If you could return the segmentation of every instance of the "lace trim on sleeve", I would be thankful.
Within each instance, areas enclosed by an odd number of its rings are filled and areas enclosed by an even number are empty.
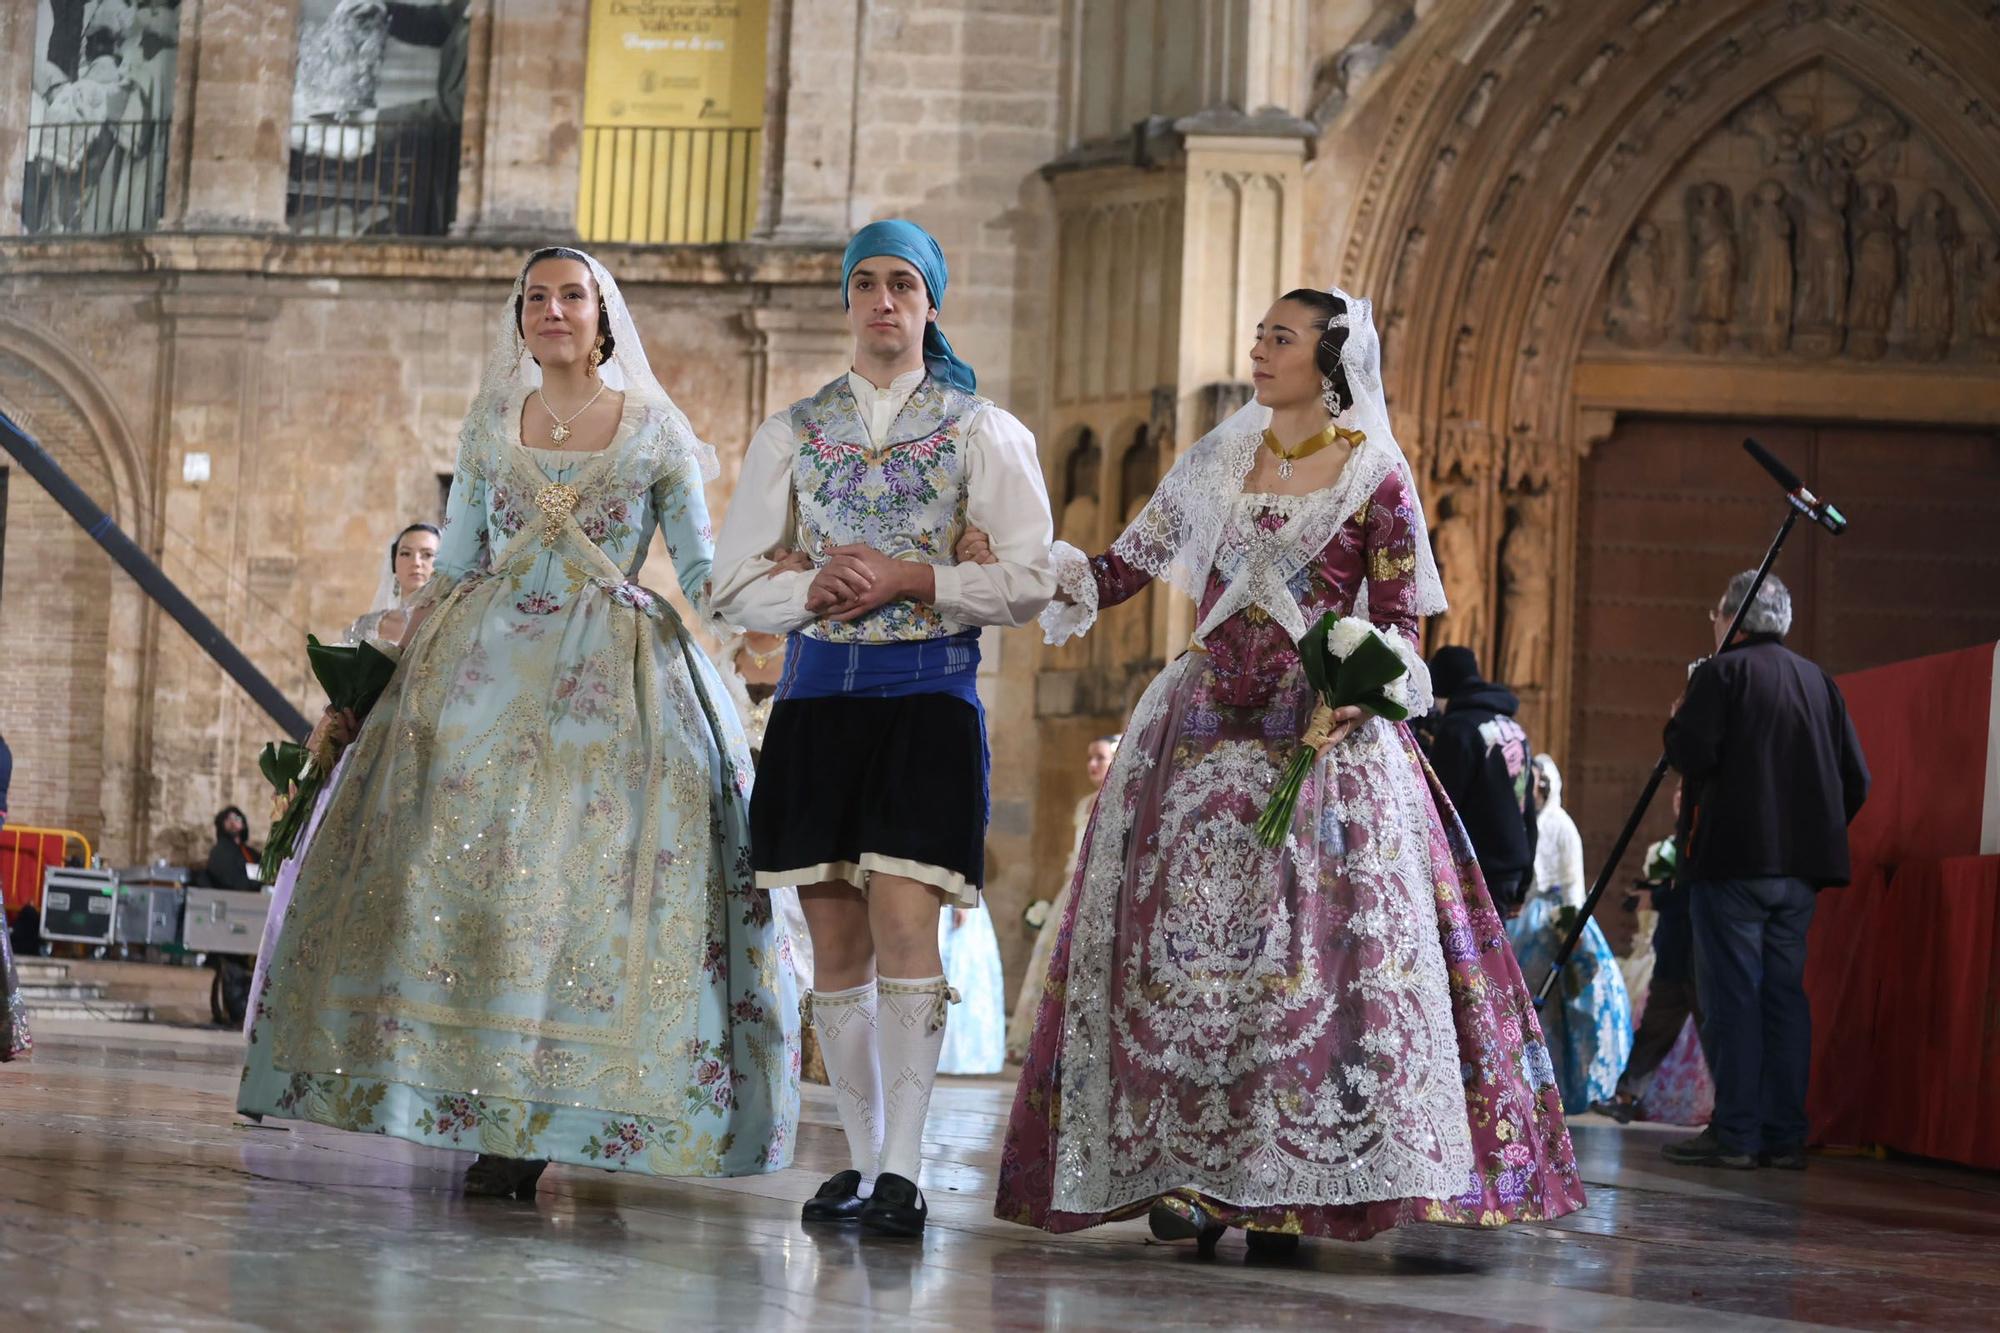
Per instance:
[[[1402,632],[1394,627],[1377,625],[1381,635],[1404,664],[1409,673],[1403,682],[1407,691],[1407,706],[1413,719],[1429,713],[1434,705],[1434,697],[1427,665],[1415,644]]]
[[[1086,633],[1097,619],[1099,607],[1097,584],[1087,556],[1075,546],[1059,540],[1050,548],[1058,588],[1069,595],[1070,602],[1050,601],[1039,615],[1046,645],[1055,646]]]

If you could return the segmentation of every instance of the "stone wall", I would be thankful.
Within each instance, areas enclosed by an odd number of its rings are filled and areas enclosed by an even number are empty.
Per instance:
[[[164,229],[139,237],[6,238],[0,352],[26,350],[0,365],[0,402],[25,416],[169,573],[302,709],[318,706],[298,647],[304,632],[335,632],[366,605],[388,537],[406,521],[433,516],[495,316],[522,249],[573,234],[586,0],[474,0],[459,209],[452,240],[299,241],[283,234],[284,136],[297,31],[291,8],[185,0]],[[775,6],[763,232],[748,245],[676,250],[605,248],[600,256],[621,276],[656,370],[724,460],[709,504],[724,513],[743,448],[759,420],[838,373],[848,357],[833,264],[851,227],[881,216],[911,216],[937,233],[954,265],[944,324],[990,394],[1039,431],[1048,417],[1046,342],[1053,242],[1049,192],[1037,171],[1058,153],[1063,6],[1059,1],[784,0]],[[112,861],[200,854],[216,807],[242,803],[262,825],[264,798],[253,757],[276,727],[17,473],[0,604],[0,640],[17,644],[0,721],[17,739],[16,817],[84,823]],[[1034,629],[989,636],[988,690],[995,755],[993,903],[1012,971],[1028,944],[1013,922],[1036,882],[1033,791],[1040,748],[1032,711]],[[19,226],[20,102],[0,116],[0,235]],[[180,479],[186,454],[207,453],[211,478],[199,486]],[[89,462],[115,436],[125,462],[105,473]],[[27,62],[0,60],[0,82],[26,84]],[[672,573],[657,559],[643,576],[669,587]],[[103,611],[58,616],[76,598]]]
[[[304,634],[333,635],[368,605],[390,537],[408,521],[437,518],[462,416],[476,386],[520,252],[511,247],[445,253],[412,248],[391,271],[344,276],[196,269],[160,275],[104,274],[80,284],[68,269],[17,272],[4,281],[9,317],[0,321],[0,405],[29,428],[296,705],[312,713],[320,704],[300,652]],[[78,825],[115,861],[205,852],[210,816],[225,803],[242,804],[261,827],[265,799],[254,756],[278,731],[181,630],[149,608],[112,633],[110,611],[131,581],[18,470],[12,477],[0,611],[5,727],[16,754],[15,819]],[[825,339],[765,347],[757,321],[812,325],[814,298],[830,284],[824,255],[786,250],[782,261],[750,272],[765,283],[686,284],[636,262],[625,287],[656,372],[730,464],[709,495],[714,512],[724,512],[743,444],[770,395],[788,401],[840,368]],[[42,368],[53,359],[92,368],[139,449],[141,486],[116,475],[72,394]],[[280,243],[265,256],[279,270],[322,267],[325,247]],[[188,452],[208,454],[210,478],[198,486],[181,480]],[[673,573],[658,549],[641,577],[670,590]],[[32,330],[35,346],[10,353],[10,331]]]

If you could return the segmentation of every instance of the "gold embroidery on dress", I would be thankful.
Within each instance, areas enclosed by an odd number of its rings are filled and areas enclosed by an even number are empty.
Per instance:
[[[581,502],[582,497],[574,488],[562,482],[550,482],[540,487],[535,494],[534,502],[543,512],[543,538],[545,545],[552,546],[558,541],[567,520]]]
[[[1371,582],[1384,583],[1408,577],[1415,568],[1416,556],[1414,551],[1406,548],[1399,552],[1391,549],[1373,548],[1368,551],[1368,576]]]

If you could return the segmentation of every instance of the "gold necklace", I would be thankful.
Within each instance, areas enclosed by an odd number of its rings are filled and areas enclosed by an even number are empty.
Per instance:
[[[550,432],[551,441],[559,447],[572,433],[568,424],[578,418],[594,404],[604,391],[606,386],[601,381],[598,389],[585,404],[568,418],[561,418],[548,403],[539,386],[535,391],[535,396],[555,423]]]
[[[1273,431],[1266,429],[1263,434],[1263,443],[1280,460],[1278,472],[1281,479],[1289,481],[1293,475],[1295,462],[1311,456],[1338,440],[1354,447],[1365,441],[1365,434],[1359,431],[1348,430],[1330,422],[1323,430],[1288,451],[1281,446]]]
[[[748,656],[754,665],[759,669],[765,668],[784,651],[785,644],[781,641],[777,646],[765,653],[760,653],[748,646],[747,642],[742,645],[741,651]]]

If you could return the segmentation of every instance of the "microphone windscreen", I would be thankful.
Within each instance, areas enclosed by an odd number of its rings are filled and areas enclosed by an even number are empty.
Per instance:
[[[1743,442],[1744,448],[1780,485],[1787,493],[1803,489],[1803,482],[1794,472],[1753,438],[1746,437]]]

